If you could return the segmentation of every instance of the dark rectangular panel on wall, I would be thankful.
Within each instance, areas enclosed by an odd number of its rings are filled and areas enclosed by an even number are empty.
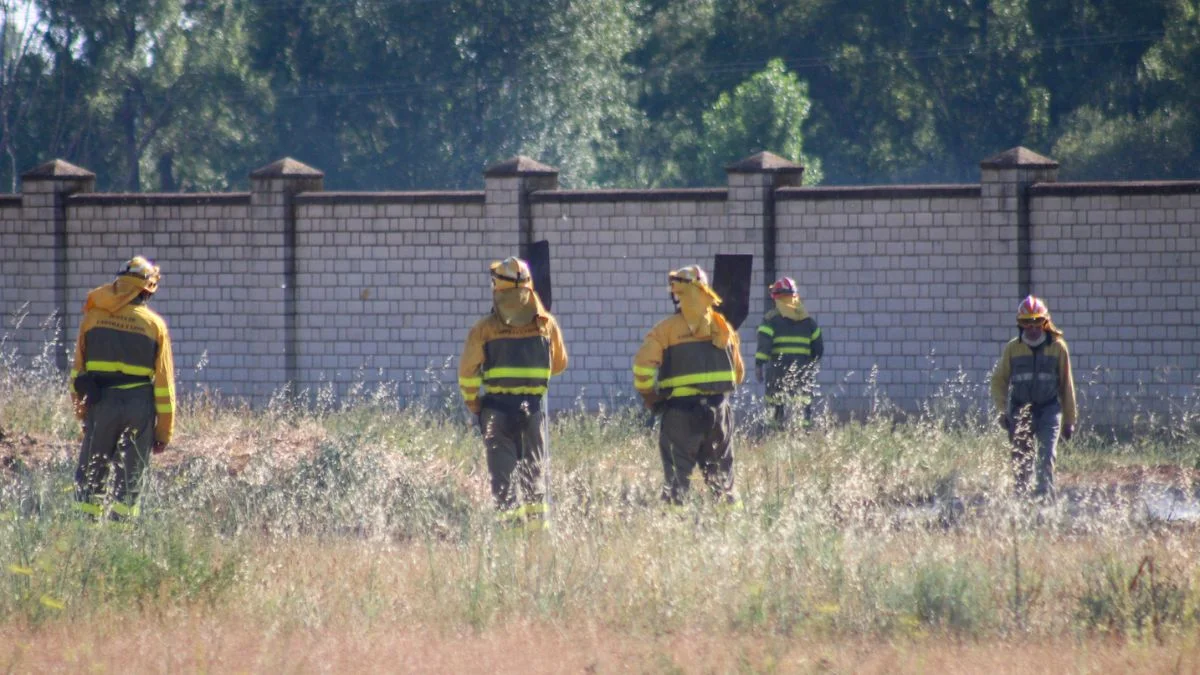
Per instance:
[[[748,318],[751,289],[751,276],[754,256],[745,254],[717,254],[714,261],[713,288],[722,299],[722,303],[717,308],[736,329]]]
[[[530,268],[535,291],[546,309],[550,310],[552,306],[552,295],[550,250],[549,241],[541,240],[530,244],[527,261]]]

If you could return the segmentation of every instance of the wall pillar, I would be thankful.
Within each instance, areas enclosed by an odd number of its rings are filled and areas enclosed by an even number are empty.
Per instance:
[[[247,280],[250,292],[242,309],[246,314],[248,352],[246,362],[249,390],[255,400],[262,402],[269,398],[277,386],[286,384],[292,386],[299,381],[297,361],[297,306],[296,213],[294,198],[298,193],[323,191],[323,172],[290,158],[283,158],[251,172],[251,216],[259,244],[251,246],[248,252],[255,265]]]
[[[1012,315],[1020,299],[1035,291],[1032,285],[1032,270],[1035,263],[1032,256],[1029,187],[1035,183],[1056,182],[1059,163],[1022,147],[1016,147],[981,161],[980,239],[985,244],[978,271],[980,278],[979,296],[991,299],[992,305],[976,324],[981,330],[997,325],[996,317]],[[1005,321],[998,333],[977,336],[985,342],[993,342],[1010,336],[1012,323]]]
[[[558,188],[558,170],[524,156],[518,156],[487,168],[485,172],[485,216],[486,220],[485,245],[511,246],[509,233],[516,233],[517,255],[527,260],[529,247],[536,239],[528,196],[532,192],[542,190],[553,190]]]
[[[758,292],[751,291],[751,313],[746,323],[756,322],[769,298],[768,286],[781,274],[778,266],[775,192],[777,188],[801,186],[804,167],[770,152],[761,152],[745,158],[726,167],[729,190],[727,212],[731,229],[760,232],[761,255],[756,257],[752,279],[753,288]],[[763,305],[757,306],[760,299]]]
[[[43,324],[51,333],[41,335],[40,341],[53,341],[56,366],[61,370],[69,368],[68,352],[72,337],[63,334],[68,324],[68,271],[70,263],[70,246],[67,236],[66,199],[70,194],[95,191],[95,176],[92,172],[56,158],[22,174],[22,215],[24,231],[18,244],[26,248],[28,254],[24,260],[5,261],[4,281],[26,290],[29,317]],[[26,353],[33,354],[42,345],[26,344]],[[27,342],[38,341],[36,336],[26,337]]]

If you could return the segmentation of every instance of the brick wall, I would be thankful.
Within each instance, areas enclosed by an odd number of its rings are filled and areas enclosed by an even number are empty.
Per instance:
[[[43,286],[46,270],[54,267],[54,236],[52,231],[41,231],[29,225],[23,218],[22,196],[0,197],[0,267],[5,275],[0,288],[0,306],[3,310],[3,326],[0,330],[0,360],[8,355],[28,364],[40,354],[45,346],[54,344],[57,335],[52,326],[45,325],[47,320],[55,318],[54,288]]]
[[[1077,382],[1097,418],[1117,418],[1167,412],[1173,408],[1186,407],[1200,395],[1200,226],[1200,193],[1194,183],[1163,182],[1159,183],[1113,183],[1037,185],[1032,188],[1032,283],[1048,297],[1051,309],[1072,350]]]
[[[990,257],[989,243],[980,239],[979,187],[973,186],[912,186],[881,188],[789,188],[779,194],[779,274],[797,279],[806,307],[822,328],[827,352],[819,382],[826,395],[839,398],[838,408],[845,413],[866,411],[876,404],[872,378],[881,393],[906,404],[938,396],[965,371],[975,382],[991,368],[997,350],[991,346],[992,329],[1011,316],[990,312],[989,270],[982,262]]]
[[[73,341],[81,318],[80,310],[89,290],[112,279],[123,261],[138,253],[154,259],[164,269],[161,287],[152,306],[167,318],[172,331],[175,361],[183,391],[205,386],[232,396],[259,397],[269,395],[273,387],[282,382],[271,363],[263,360],[260,353],[272,341],[273,333],[265,323],[280,314],[278,290],[282,282],[280,262],[281,237],[264,223],[250,219],[250,196],[245,193],[215,195],[114,195],[84,194],[70,198],[67,231],[71,257],[68,273],[67,335]]]
[[[165,278],[154,304],[173,327],[180,387],[185,392],[205,387],[262,405],[290,384],[294,391],[342,396],[383,385],[403,395],[456,400],[455,363],[468,327],[490,309],[486,265],[543,238],[551,245],[555,307],[573,362],[552,388],[552,408],[632,401],[630,361],[647,330],[671,310],[665,278],[667,270],[697,262],[711,273],[715,254],[754,255],[750,315],[741,331],[748,366],[770,276],[794,276],[828,343],[820,382],[830,409],[842,415],[862,413],[886,400],[909,412],[954,400],[972,407],[985,404],[987,378],[1003,343],[1014,334],[1013,315],[1020,297],[1032,291],[1046,298],[1072,346],[1086,416],[1098,423],[1123,423],[1135,416],[1197,409],[1200,182],[1058,184],[1056,163],[1019,147],[982,162],[980,184],[946,186],[800,187],[801,168],[765,152],[730,166],[726,186],[688,190],[559,190],[556,170],[520,156],[487,170],[480,192],[325,193],[320,171],[283,159],[251,174],[251,192],[215,195],[96,195],[92,173],[56,160],[25,174],[22,195],[0,198],[0,307],[6,315],[4,353],[30,363],[53,341],[55,317],[66,314],[65,338],[48,354],[64,369],[86,291],[109,280],[122,260],[140,252],[162,263]],[[762,395],[761,385],[749,384],[740,397]],[[13,317],[28,313],[18,330]]]
[[[552,256],[554,312],[562,325],[572,367],[555,383],[554,392],[561,404],[578,401],[592,407],[601,401],[610,404],[633,400],[631,360],[651,327],[674,311],[666,282],[668,271],[690,264],[699,264],[711,275],[715,254],[755,254],[754,285],[762,288],[761,242],[751,223],[738,223],[727,218],[726,190],[689,191],[608,191],[535,193],[533,224],[535,237],[549,241]],[[743,359],[753,359],[754,322],[748,319],[741,329]],[[761,298],[756,296],[751,316],[762,314]]]
[[[383,383],[395,382],[403,395],[456,392],[456,359],[468,329],[489,307],[487,264],[516,250],[516,232],[487,228],[484,216],[484,192],[472,193],[423,193],[358,195],[332,193],[299,195],[297,221],[298,362],[297,381],[302,388],[315,389],[331,383],[341,395],[358,382],[374,388]]]

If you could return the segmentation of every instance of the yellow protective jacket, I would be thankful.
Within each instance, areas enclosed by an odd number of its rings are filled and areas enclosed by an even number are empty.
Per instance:
[[[740,341],[737,334],[718,313],[714,313],[711,329],[695,335],[682,313],[677,313],[661,321],[650,330],[634,358],[633,369],[635,387],[649,405],[658,399],[732,392],[744,380],[744,366],[740,353]]]
[[[1046,341],[1033,349],[1018,337],[1010,340],[1005,346],[991,378],[991,395],[997,412],[1008,415],[1010,402],[1013,406],[1033,405],[1038,406],[1045,405],[1057,398],[1061,404],[1064,424],[1075,424],[1077,417],[1076,397],[1067,343],[1061,336],[1048,333]]]
[[[567,367],[568,357],[559,326],[553,316],[544,310],[539,310],[533,321],[523,326],[510,326],[504,323],[494,311],[477,322],[468,334],[459,365],[459,386],[466,406],[474,415],[481,411],[480,395],[488,393],[542,396],[547,392],[550,377],[562,373]]]
[[[74,363],[70,376],[70,388],[78,419],[85,418],[87,405],[75,387],[75,377],[88,372],[105,386],[126,389],[153,386],[156,414],[155,440],[166,444],[172,440],[176,397],[172,347],[167,326],[161,316],[147,306],[106,292],[109,287],[103,286],[90,293],[77,339]]]

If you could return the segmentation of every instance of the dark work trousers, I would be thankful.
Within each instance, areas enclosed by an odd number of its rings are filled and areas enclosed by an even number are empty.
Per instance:
[[[547,491],[548,452],[546,438],[547,426],[539,397],[490,395],[484,397],[480,418],[480,426],[486,448],[492,495],[497,509],[504,512],[514,509],[520,504],[541,504],[545,502]]]
[[[1033,480],[1033,496],[1055,498],[1054,473],[1056,458],[1056,450],[1062,419],[1061,405],[1057,398],[1042,406],[1010,405],[1009,418],[1013,427],[1009,434],[1013,445],[1012,460],[1016,491],[1020,495],[1028,495]]]
[[[805,363],[775,359],[767,364],[766,389],[766,398],[773,411],[773,421],[778,426],[783,426],[791,416],[792,409],[800,405],[803,409],[803,424],[806,428],[811,425],[815,374],[815,364],[809,362]]]
[[[727,503],[735,503],[733,466],[734,458],[731,440],[733,429],[733,413],[724,395],[668,399],[662,415],[659,442],[665,477],[662,500],[680,505],[689,489],[689,479],[694,467],[699,466],[706,483],[715,496]]]
[[[152,386],[146,385],[131,389],[108,388],[103,390],[97,402],[89,404],[85,420],[82,444],[75,478],[76,498],[79,503],[92,503],[104,492],[110,465],[113,469],[111,498],[116,502],[133,507],[139,498],[143,474],[149,463],[150,451],[153,443],[156,418],[155,401]]]

